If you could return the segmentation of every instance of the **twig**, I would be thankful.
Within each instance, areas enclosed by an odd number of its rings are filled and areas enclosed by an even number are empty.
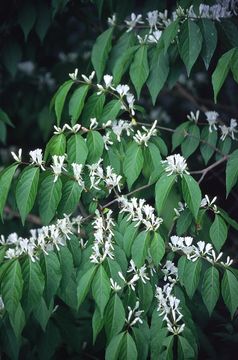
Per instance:
[[[225,161],[227,161],[228,157],[229,156],[224,156],[224,157],[220,159],[214,163],[209,166],[205,168],[200,170],[192,171],[189,173],[194,174],[202,174],[198,182],[200,184],[208,172],[218,166]]]
[[[29,214],[26,219],[30,222],[36,225],[42,225],[40,218],[38,216],[31,214]],[[12,216],[13,217],[17,218],[21,218],[19,213],[11,209],[11,208],[7,206],[4,208],[4,212],[7,214]]]

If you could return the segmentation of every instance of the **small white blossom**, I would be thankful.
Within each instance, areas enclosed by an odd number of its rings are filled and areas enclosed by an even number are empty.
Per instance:
[[[158,43],[159,39],[160,40],[162,33],[163,32],[159,30],[155,30],[157,31],[151,32],[153,33],[149,35],[147,39],[148,43]]]
[[[76,81],[77,80],[78,72],[78,68],[76,68],[74,72],[75,73],[69,73],[69,77],[73,80]]]
[[[119,84],[116,88],[116,92],[121,96],[119,97],[122,97],[126,95],[128,94],[126,93],[128,93],[130,89],[128,85],[123,85]]]
[[[137,15],[134,13],[131,14],[131,19],[129,20],[125,20],[125,22],[128,27],[127,33],[128,32],[129,32],[134,29],[134,27],[138,24],[144,24],[144,22],[140,19],[142,19],[142,15],[141,14]]]
[[[130,137],[130,133],[133,132],[132,125],[133,127],[133,124],[125,121],[123,120],[119,120],[117,121],[113,121],[112,126],[112,130],[115,134],[117,137],[117,139],[120,143],[121,139],[121,136],[123,131],[125,131],[128,137],[129,135]]]
[[[95,71],[92,71],[92,72],[88,78],[87,76],[83,74],[81,75],[83,79],[87,84],[91,84],[93,79],[95,75]]]
[[[92,129],[96,129],[98,125],[98,123],[96,118],[91,118],[90,121],[90,127],[91,131]]]
[[[189,174],[189,173],[187,170],[187,164],[185,158],[179,154],[174,154],[176,155],[171,155],[166,158],[166,160],[162,161],[161,162],[161,163],[166,165],[165,170],[168,174],[167,175],[169,176],[173,174],[177,174],[181,176],[184,174],[182,173]]]
[[[217,198],[216,195],[211,201],[208,196],[209,195],[205,195],[205,197],[201,200],[201,204],[200,207],[205,208],[206,208],[210,209],[214,211],[214,213],[219,213],[219,212],[216,205],[215,206],[215,202]]]
[[[18,151],[18,154],[17,154],[12,151],[11,154],[13,158],[16,162],[21,163],[22,161],[22,150],[21,147]]]
[[[141,145],[143,144],[146,146],[148,146],[148,142],[150,139],[152,137],[157,135],[157,131],[156,127],[157,123],[157,120],[155,120],[151,128],[149,129],[143,126],[142,127],[143,131],[144,129],[144,134],[143,132],[142,134],[140,130],[137,130],[137,132],[133,137],[134,141]]]
[[[52,156],[53,164],[51,167],[55,176],[54,181],[55,183],[60,175],[61,175],[62,171],[62,170],[67,171],[65,167],[64,168],[64,163],[66,156],[64,155],[61,156],[55,155]]]
[[[219,127],[221,131],[222,134],[220,138],[223,142],[229,133],[229,127],[228,127],[225,125],[219,125]]]
[[[187,119],[193,122],[197,123],[199,119],[200,113],[199,109],[198,111],[197,109],[196,113],[193,113],[191,110],[190,113],[191,114],[187,115]]]
[[[109,25],[110,26],[115,26],[116,24],[116,14],[113,14],[110,18],[109,16],[107,21]]]
[[[141,44],[142,45],[147,43],[149,35],[145,35],[143,39],[140,35],[137,35],[137,37],[139,44]]]
[[[133,94],[129,93],[127,93],[126,98],[128,105],[132,115],[134,116],[135,114],[134,108],[135,98]]]
[[[235,119],[231,119],[230,122],[229,131],[230,135],[234,141],[234,138],[235,140],[234,133],[238,132],[237,128],[236,130],[237,124],[237,120]]]
[[[150,28],[150,34],[153,30],[157,30],[158,13],[158,10],[153,10],[155,11],[150,11],[147,13],[147,17],[146,20],[148,21]]]
[[[110,139],[110,133],[108,132],[103,136],[104,146],[107,151],[109,150],[109,146],[113,145],[113,143]]]
[[[122,287],[118,285],[116,281],[115,281],[111,278],[110,277],[111,289],[116,292],[117,292],[121,290],[122,288]]]
[[[0,297],[0,314],[4,309],[4,303],[1,295]]]
[[[120,182],[123,176],[115,174],[111,166],[107,166],[106,169],[106,174],[104,179],[106,187],[109,189],[109,193],[110,193],[112,189],[117,187],[117,188],[119,192],[121,191],[120,186]]]
[[[217,112],[213,111],[208,111],[206,112],[205,113],[207,122],[208,120],[209,126],[209,132],[212,132],[212,129],[217,130],[217,125],[216,127],[217,120],[219,116],[219,114]]]
[[[73,173],[75,178],[79,185],[80,186],[83,188],[84,188],[84,182],[82,176],[83,165],[82,164],[72,163],[71,165],[73,169]]]
[[[145,310],[139,310],[139,301],[136,301],[136,304],[134,308],[132,309],[129,305],[128,308],[129,311],[128,316],[125,320],[128,325],[128,326],[132,327],[133,326],[138,322],[142,324],[143,322],[141,318],[141,316],[144,311]]]
[[[44,164],[43,157],[42,149],[37,149],[33,151],[28,152],[30,153],[29,154],[31,158],[31,163],[40,166],[42,170],[46,170],[45,169],[43,165]]]
[[[231,266],[233,262],[233,260],[229,257],[231,256],[228,256],[226,262],[225,263],[221,261],[221,264],[226,267],[227,266]]]

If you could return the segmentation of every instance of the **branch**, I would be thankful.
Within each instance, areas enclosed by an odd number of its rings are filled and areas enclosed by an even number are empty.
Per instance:
[[[42,225],[40,218],[38,216],[31,214],[29,214],[26,219],[31,223],[37,225]],[[11,209],[11,208],[7,206],[4,208],[4,212],[9,215],[13,217],[21,219],[19,218],[21,218],[19,213]]]
[[[209,166],[205,168],[200,170],[192,171],[189,173],[194,174],[202,174],[201,177],[198,182],[200,184],[208,172],[218,166],[225,161],[227,161],[228,157],[229,156],[224,156],[224,157],[220,159],[214,163]]]

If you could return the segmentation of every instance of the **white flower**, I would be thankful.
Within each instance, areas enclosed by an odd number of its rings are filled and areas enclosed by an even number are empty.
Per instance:
[[[109,26],[115,26],[116,24],[116,14],[114,14],[110,17],[108,17],[108,21],[107,19]]]
[[[95,118],[91,118],[90,121],[90,129],[94,129],[97,128],[98,124],[97,119]]]
[[[113,145],[113,143],[110,139],[110,133],[108,132],[103,136],[104,146],[106,150],[109,150],[109,146],[112,145]]]
[[[146,147],[147,145],[148,147],[148,142],[152,136],[156,136],[157,135],[157,131],[156,127],[157,123],[157,120],[155,120],[151,128],[149,129],[145,128],[147,127],[142,126],[142,128],[144,131],[143,135],[140,130],[137,130],[137,132],[133,137],[134,141],[141,145],[144,143]]]
[[[149,44],[150,43],[158,43],[159,39],[160,40],[162,33],[163,32],[159,30],[155,30],[157,31],[151,32],[153,33],[149,35],[147,40]]]
[[[69,73],[69,77],[73,80],[76,81],[77,79],[78,72],[78,68],[76,68],[74,72],[75,73]]]
[[[153,28],[156,30],[157,30],[157,26],[155,25],[157,25],[158,17],[158,10],[153,10],[155,11],[150,11],[147,13],[147,17],[146,20],[148,21],[150,28],[150,33],[152,32]]]
[[[198,122],[200,114],[200,111],[198,110],[197,109],[196,113],[193,113],[191,110],[190,113],[191,114],[187,115],[187,119],[191,121],[194,121],[196,123]]]
[[[133,326],[138,322],[142,324],[143,322],[141,318],[141,314],[145,311],[143,310],[139,310],[139,301],[136,301],[136,304],[134,308],[132,309],[129,305],[128,308],[129,312],[128,316],[125,320],[128,325],[128,326],[132,327]]]
[[[217,198],[216,195],[211,201],[208,196],[209,195],[205,195],[205,197],[201,200],[201,204],[200,207],[204,208],[208,208],[209,210],[209,208],[215,212],[215,213],[219,213],[218,209],[217,211],[217,205],[216,207],[215,202]]]
[[[58,135],[64,132],[65,129],[63,125],[63,128],[57,127],[55,124],[54,126],[54,130],[55,128],[54,134],[57,135]]]
[[[28,152],[30,153],[29,154],[31,158],[31,163],[40,166],[42,170],[46,170],[45,169],[43,165],[44,163],[43,158],[42,149],[37,149],[33,151]]]
[[[116,88],[116,91],[120,96],[121,97],[125,96],[129,91],[130,89],[128,85],[123,85],[119,84]]]
[[[82,178],[82,174],[83,166],[82,164],[73,163],[70,165],[72,165],[74,176],[80,187],[84,188],[84,182]]]
[[[127,31],[128,32],[129,32],[138,24],[143,24],[144,22],[140,19],[142,19],[142,15],[140,14],[136,16],[136,14],[134,13],[131,14],[131,19],[129,20],[125,20],[126,25],[129,27]]]
[[[122,177],[120,174],[119,176],[113,172],[113,170],[111,166],[107,166],[106,171],[106,175],[104,179],[106,187],[109,189],[109,193],[111,192],[112,188],[118,187],[117,188],[119,192],[121,191],[120,186],[120,182],[122,178]]]
[[[106,88],[106,89],[111,88],[112,88],[112,86],[113,76],[106,74],[108,75],[104,75],[104,77],[103,77]]]
[[[91,84],[93,79],[95,75],[95,71],[92,71],[92,72],[88,78],[87,76],[83,74],[81,75],[83,79],[87,84]]]
[[[17,154],[12,151],[11,154],[14,160],[17,162],[21,163],[22,159],[22,150],[21,147],[18,151],[18,154],[16,155]]]
[[[4,309],[4,303],[2,298],[0,295],[0,311],[1,313]]]
[[[226,262],[225,263],[221,261],[221,264],[224,266],[231,266],[233,262],[233,260],[229,257],[231,256],[228,256]]]
[[[117,121],[113,121],[112,126],[112,130],[115,134],[117,137],[117,139],[120,143],[121,139],[121,136],[123,131],[125,130],[128,137],[129,135],[130,137],[130,132],[133,132],[132,125],[133,127],[133,124],[125,121],[123,120],[119,120]]]
[[[122,287],[118,285],[116,281],[115,281],[111,278],[110,277],[111,289],[116,292],[117,292],[121,290],[122,288]]]
[[[206,112],[205,113],[207,122],[208,120],[209,126],[209,132],[212,132],[212,129],[217,130],[217,126],[216,125],[219,114],[217,112],[213,111],[208,111]]]
[[[166,158],[166,160],[162,161],[161,162],[161,163],[166,165],[165,170],[168,174],[168,176],[172,175],[173,174],[177,174],[181,176],[184,174],[182,173],[189,174],[189,173],[187,170],[187,164],[185,158],[179,154],[174,154],[176,155],[171,155]]]
[[[137,35],[137,37],[139,44],[144,45],[142,44],[146,44],[148,39],[149,35],[145,35],[143,39],[140,35]]]
[[[233,140],[235,139],[234,134],[236,132],[238,132],[238,130],[234,129],[237,127],[237,120],[235,119],[231,119],[230,122],[229,133],[230,133]]]
[[[220,131],[221,129],[222,134],[220,138],[223,142],[229,133],[229,127],[228,127],[225,125],[219,125]]]
[[[163,266],[161,270],[164,274],[164,281],[167,281],[167,279],[171,282],[173,283],[177,282],[178,278],[178,269],[172,261],[168,260],[167,260],[164,266]]]
[[[64,162],[66,157],[64,154],[63,156],[53,155],[52,158],[53,162],[53,166],[52,164],[51,167],[55,176],[54,181],[55,183],[60,175],[61,175],[62,171],[62,170],[67,171],[65,167],[64,166]]]
[[[134,116],[135,115],[134,106],[135,98],[133,94],[129,93],[127,93],[126,98],[128,105],[132,115]]]

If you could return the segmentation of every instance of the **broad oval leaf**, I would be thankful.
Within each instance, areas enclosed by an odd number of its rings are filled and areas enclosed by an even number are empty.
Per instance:
[[[60,87],[56,93],[54,97],[55,113],[56,113],[57,123],[58,127],[60,125],[61,117],[64,105],[66,98],[67,95],[74,82],[73,80],[68,80],[62,85]]]
[[[135,88],[137,94],[137,98],[139,98],[142,87],[146,81],[149,75],[149,68],[147,56],[147,45],[143,45],[136,51],[135,56],[133,62],[130,67],[130,77],[133,84]]]
[[[214,153],[215,151],[218,136],[217,131],[211,131],[210,133],[208,125],[205,127],[204,127],[201,133],[201,141],[200,150],[205,163],[206,165]]]
[[[156,209],[159,216],[163,210],[168,196],[176,180],[177,175],[173,175],[167,176],[167,174],[163,174],[159,180],[157,182],[155,188],[155,197]]]
[[[194,262],[192,261],[187,261],[185,266],[183,278],[184,285],[187,293],[190,298],[192,298],[198,286],[200,278],[200,274],[202,266],[201,260],[199,259]]]
[[[113,337],[106,349],[105,360],[119,360],[119,354],[122,341],[124,334],[124,332]]]
[[[100,311],[102,318],[103,316],[105,307],[110,297],[111,288],[110,287],[110,282],[106,272],[102,264],[100,264],[95,275],[93,279],[92,286],[92,294],[95,301]]]
[[[110,50],[111,50],[111,43],[113,31],[113,27],[111,27],[101,34],[97,39],[93,47],[92,52],[92,63],[96,72],[98,81],[100,82],[102,78],[106,64]]]
[[[139,233],[135,239],[132,246],[132,258],[134,261],[136,265],[136,266],[140,268],[145,263],[145,259],[148,253],[149,242],[150,236],[148,232],[144,231],[143,231]]]
[[[217,215],[216,213],[215,218],[210,228],[209,235],[210,233],[210,237],[217,251],[220,252],[220,250],[224,243],[227,238],[227,232],[228,234],[227,226],[225,222],[222,217],[218,214]]]
[[[109,301],[105,310],[105,328],[108,340],[110,341],[112,337],[113,337],[119,333],[122,329],[124,325],[125,321],[125,312],[123,304],[119,296],[115,293],[115,294]]]
[[[202,292],[201,290],[203,300],[206,307],[210,315],[210,317],[216,304],[219,298],[220,292],[219,275],[219,271],[214,267],[216,266],[212,266],[208,268],[204,274],[202,286]]]
[[[68,139],[67,144],[67,152],[68,158],[67,158],[69,163],[85,164],[88,154],[88,148],[85,139],[79,134],[74,134]]]
[[[214,21],[204,18],[205,19],[200,19],[198,23],[203,37],[203,41],[202,46],[201,55],[203,59],[206,69],[210,68],[209,67],[210,62],[216,48],[217,44],[217,31],[215,26]]]
[[[82,274],[80,272],[77,280],[77,295],[78,307],[82,304],[88,293],[91,286],[92,281],[95,274],[95,272],[97,269],[96,265],[92,267],[90,267],[87,271]]]
[[[0,214],[2,221],[3,219],[3,211],[7,198],[11,184],[13,177],[18,166],[18,164],[12,164],[1,172],[0,175]]]
[[[143,157],[142,148],[137,143],[133,142],[128,147],[126,151],[125,156],[123,163],[123,170],[127,181],[128,187],[130,190],[132,186],[140,174],[143,166],[143,161],[144,161]]]
[[[76,89],[70,99],[69,104],[69,114],[71,117],[71,124],[74,125],[75,125],[83,109],[85,99],[87,95],[89,89],[89,85],[84,85]]]
[[[237,184],[238,180],[238,150],[235,150],[229,157],[226,168],[226,196],[227,198],[229,194],[233,187]]]
[[[192,176],[185,174],[183,174],[182,181],[182,191],[184,199],[195,218],[196,220],[198,213],[198,212],[201,202],[201,192],[200,188],[198,184],[193,178]]]
[[[62,196],[58,206],[58,213],[62,216],[65,214],[69,214],[73,213],[76,209],[79,202],[82,190],[82,189],[76,181],[72,180],[67,180],[63,185],[62,192]]]
[[[238,306],[238,281],[234,274],[230,271],[229,270],[225,270],[223,277],[221,286],[222,296],[226,305],[230,312],[231,316],[232,318]]]
[[[87,162],[90,164],[95,163],[101,158],[103,151],[104,147],[104,143],[103,139],[101,135],[98,131],[90,131],[87,136],[87,143],[88,153]]]
[[[186,130],[187,130],[187,134],[181,146],[182,153],[185,158],[187,158],[195,152],[200,143],[200,132],[199,127],[195,124],[190,124]]]

